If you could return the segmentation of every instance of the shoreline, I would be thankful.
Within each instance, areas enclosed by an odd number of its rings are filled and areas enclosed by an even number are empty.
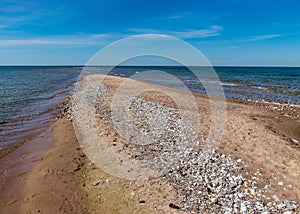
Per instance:
[[[19,211],[19,207],[23,202],[19,199],[25,194],[24,189],[25,184],[27,179],[28,172],[39,163],[42,161],[42,156],[51,148],[52,140],[52,129],[53,125],[51,125],[43,132],[42,132],[34,138],[28,141],[1,159],[1,175],[0,179],[1,183],[0,193],[1,203],[0,210],[4,212],[14,213]]]
[[[52,98],[59,96],[64,96],[64,99],[54,107],[45,111],[41,114],[49,113],[53,115],[49,124],[45,126],[42,130],[28,137],[12,146],[3,150],[6,150],[0,153],[0,161],[4,157],[12,152],[16,149],[21,146],[25,143],[35,138],[39,135],[47,130],[50,125],[54,123],[57,117],[64,108],[66,101],[67,103],[69,98],[73,92],[69,91],[64,91],[52,96]],[[255,100],[250,100],[235,98],[229,98],[225,97],[226,103],[236,103],[253,106],[259,106],[263,108],[267,108],[274,111],[276,113],[281,110],[280,114],[282,114],[293,111],[300,111],[300,104],[286,103],[281,103],[269,101]],[[198,96],[205,98],[208,98],[207,94],[204,94],[195,92],[191,92],[193,95]],[[120,78],[130,79],[131,78],[109,75],[108,76]],[[137,81],[151,84],[155,84],[148,81],[139,80]],[[74,83],[70,83],[67,87],[73,88]],[[181,91],[177,89],[169,87],[171,88],[169,89]],[[297,141],[300,141],[300,137],[299,136]],[[287,137],[291,140],[294,138]],[[299,120],[300,122],[300,115]]]
[[[53,143],[53,127],[58,117],[64,109],[67,102],[70,96],[70,91],[64,91],[51,97],[63,96],[62,101],[50,109],[46,110],[42,115],[47,114],[51,116],[45,121],[43,121],[43,127],[39,131],[32,134],[26,134],[30,136],[17,143],[0,154],[0,199],[1,197],[0,206],[0,211],[12,213],[19,212],[19,208],[22,203],[19,199],[25,195],[23,190],[30,171],[43,160],[43,156],[50,150]]]
[[[55,105],[55,106],[45,110],[37,115],[33,115],[36,116],[42,119],[42,128],[38,127],[39,126],[35,124],[35,125],[31,124],[32,128],[29,130],[21,131],[20,136],[25,136],[25,138],[6,148],[1,148],[0,156],[0,160],[27,142],[32,140],[47,130],[55,121],[55,120],[60,113],[64,108],[65,103],[69,98],[72,94],[70,94],[71,90],[67,91],[61,92],[52,96],[51,98],[62,97],[61,101]],[[39,129],[37,132],[32,130],[37,130],[35,129]],[[33,116],[29,116],[29,120],[31,117]],[[17,121],[19,120],[14,120]]]
[[[254,124],[259,124],[263,126],[268,126],[269,122],[275,119],[274,115],[279,116],[276,120],[280,123],[284,123],[287,118],[292,117],[291,118],[287,120],[300,120],[293,118],[294,116],[288,116],[296,112],[296,116],[299,115],[299,106],[293,106],[289,107],[288,105],[280,104],[279,106],[288,106],[287,110],[286,108],[281,109],[275,108],[274,110],[272,105],[278,106],[277,104],[271,104],[259,103],[254,101],[249,103],[249,101],[226,99],[228,110],[234,114],[237,112],[238,115],[246,113],[249,117]],[[87,160],[83,160],[83,163],[88,165],[89,167],[83,166],[77,171],[84,174],[88,174],[88,176],[80,186],[74,187],[76,191],[80,191],[81,193],[86,191],[96,195],[95,197],[98,197],[94,189],[95,180],[91,180],[100,174],[98,169],[89,169],[94,167]],[[223,144],[219,149],[227,155],[229,155],[237,159],[239,158],[241,154],[236,154],[234,147],[238,145],[228,145],[228,142],[234,144],[228,137],[225,139],[227,143]],[[296,135],[287,134],[288,130],[282,129],[285,128],[281,126],[279,127],[273,127],[273,131],[275,136],[279,136],[280,139],[284,135],[288,135],[288,139],[291,144],[293,139],[299,142],[299,137],[296,132]],[[32,174],[32,171],[35,171],[35,176],[39,176],[42,172],[38,172],[37,167],[41,167],[42,171],[46,170],[47,171],[46,166],[47,162],[49,165],[49,160],[52,159],[53,161],[53,157],[50,157],[51,155],[47,155],[51,149],[47,153],[47,154],[42,157],[43,161],[40,162],[35,166],[31,169],[29,174]],[[132,200],[137,200],[133,196],[127,203],[132,205],[136,209],[142,209],[151,207],[152,205],[141,203],[132,202]],[[107,184],[112,186],[113,188],[120,189],[119,185],[123,186],[130,185],[125,182],[116,180],[114,184]],[[77,148],[79,146],[74,138],[74,134],[71,133],[69,137],[73,139],[73,141],[69,143]],[[55,148],[50,147],[53,149],[52,156],[53,156],[53,152],[58,154],[58,159],[60,154],[63,154],[59,147]],[[170,203],[166,203],[165,205],[160,205],[164,208],[161,209],[165,211],[170,210],[170,206],[169,208]],[[78,150],[70,151],[69,159],[75,154],[82,151]],[[72,124],[65,121],[64,124],[68,129],[71,129]],[[205,99],[205,95],[193,93],[200,99]],[[46,172],[49,177],[54,177],[58,175],[54,173]],[[47,188],[54,188],[55,182],[49,183]],[[255,160],[249,157],[248,158],[249,154],[243,154],[242,152],[242,156],[247,158],[253,161]],[[118,80],[123,78],[117,77],[119,78],[109,77],[108,79],[112,82],[113,79]],[[299,143],[295,143],[295,149],[300,151],[299,147]],[[176,202],[171,198],[175,196],[166,196],[168,199],[173,200],[172,203],[176,204]],[[82,185],[86,186],[90,189],[82,191]],[[148,98],[155,101],[157,97],[153,96],[153,97],[149,96]],[[58,119],[54,124],[61,123],[63,119]],[[88,203],[88,207],[93,206],[96,210],[98,205],[92,205]],[[249,171],[254,170],[254,169],[250,162]],[[67,167],[66,163],[62,163],[61,167]],[[274,191],[280,194],[280,190],[278,188]],[[83,182],[77,176],[77,182]],[[88,180],[92,183],[86,184],[85,180]],[[109,204],[106,206],[112,208],[113,204]],[[176,89],[170,88],[167,90],[176,91]],[[21,148],[20,149],[28,143],[25,143],[21,146],[17,148]],[[282,139],[282,142],[287,142],[287,139]],[[244,148],[238,147],[239,152]],[[124,191],[127,198],[128,196],[128,192]],[[249,108],[253,108],[253,112],[249,111]],[[124,210],[129,209],[128,206],[125,206]],[[105,175],[103,180],[110,176]],[[248,135],[247,133],[243,133],[244,136]],[[33,178],[28,177],[28,180],[31,180]],[[168,103],[168,105],[172,106],[172,103]],[[44,209],[48,209],[45,204]],[[158,87],[164,88],[166,87],[159,86]],[[83,200],[91,200],[86,198]],[[155,203],[155,200],[151,202],[151,203]],[[0,161],[4,160],[1,157]],[[263,173],[268,173],[263,170]],[[298,201],[300,197],[298,194]],[[149,201],[154,200],[150,198]],[[73,170],[77,169],[76,166]],[[254,133],[255,135],[255,131],[251,131]],[[60,135],[64,135],[61,132]],[[291,146],[288,143],[287,146]],[[173,211],[172,207],[170,211]],[[82,155],[81,153],[78,158]],[[294,107],[296,109],[294,112]],[[297,126],[295,130],[297,131]],[[254,162],[254,167],[256,163]],[[60,175],[58,171],[57,174]],[[39,188],[44,188],[40,186]],[[108,83],[112,85],[112,83]],[[80,157],[82,158],[84,159],[84,157]],[[44,162],[44,164],[40,164]],[[143,200],[145,199],[141,199],[141,201]],[[97,171],[99,172],[94,172]],[[92,175],[91,173],[92,170]],[[54,194],[55,196],[55,191]]]

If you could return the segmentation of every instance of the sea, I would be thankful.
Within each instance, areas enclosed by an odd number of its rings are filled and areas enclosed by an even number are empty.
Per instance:
[[[67,95],[72,94],[77,84],[78,78],[83,69],[83,66],[0,66],[0,154],[46,129],[55,119],[57,115],[57,108],[63,101]],[[226,97],[244,100],[276,102],[277,103],[287,103],[300,105],[300,68],[292,67],[213,67],[216,73]],[[119,76],[138,79],[176,88],[178,80],[186,86],[189,91],[205,94],[206,90],[202,82],[195,74],[185,67],[175,66],[120,66],[112,69],[108,67],[93,67],[93,69],[88,69],[101,73],[105,73],[109,70],[109,75]],[[211,72],[211,70],[204,67],[193,69],[200,73]],[[170,75],[155,75],[157,70]],[[150,75],[139,75],[145,71],[151,71]],[[171,76],[176,78],[169,78]]]

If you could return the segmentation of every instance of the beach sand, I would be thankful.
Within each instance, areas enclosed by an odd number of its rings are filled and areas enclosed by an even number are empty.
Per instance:
[[[92,164],[82,151],[77,141],[72,123],[64,116],[56,121],[53,128],[53,141],[50,149],[42,157],[42,161],[36,162],[34,167],[16,176],[22,178],[22,182],[12,181],[9,185],[5,183],[0,193],[1,199],[0,212],[29,213],[149,213],[181,213],[171,205],[177,204],[175,191],[166,179],[159,178],[143,181],[131,181],[113,177]],[[300,187],[299,183],[300,171],[300,120],[299,116],[300,110],[297,106],[284,105],[256,102],[247,102],[227,99],[227,109],[226,124],[222,140],[219,146],[219,152],[236,159],[242,159],[245,167],[239,171],[243,176],[251,178],[258,168],[262,174],[257,183],[262,190],[266,184],[270,186],[264,195],[271,198],[275,195],[281,200],[289,199],[300,202]],[[200,117],[201,131],[198,139],[204,139],[208,134],[210,123],[210,103],[206,96],[194,93],[198,106],[201,111]],[[157,92],[149,92],[141,94],[142,99],[160,103],[169,107],[176,108],[176,103],[164,94]],[[104,82],[112,94],[125,78],[108,76]],[[175,95],[184,97],[186,92],[160,86],[154,86],[161,91],[168,91]],[[148,83],[126,79],[131,82],[132,89],[137,89]],[[8,196],[4,189],[11,187],[15,195],[13,199],[2,200]],[[99,124],[99,130],[114,132],[114,130],[108,130],[103,124]],[[113,143],[115,135],[107,135],[106,140]],[[22,150],[27,142],[9,155],[13,156],[18,149]],[[15,166],[9,166],[12,170]]]

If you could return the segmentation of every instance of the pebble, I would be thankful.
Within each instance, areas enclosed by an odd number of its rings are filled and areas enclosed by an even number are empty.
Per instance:
[[[93,186],[98,186],[100,183],[100,181],[98,181],[94,183]]]
[[[136,137],[143,133],[148,138],[154,141],[152,144],[140,146],[133,144],[135,152],[131,157],[153,164],[149,166],[159,167],[163,174],[161,178],[168,180],[176,192],[177,203],[180,204],[180,207],[171,202],[170,207],[174,209],[179,209],[188,213],[261,213],[265,212],[274,213],[290,213],[290,210],[299,210],[299,204],[288,200],[281,202],[278,196],[274,195],[272,198],[267,200],[264,196],[264,192],[267,188],[261,190],[256,184],[260,179],[261,174],[259,170],[248,180],[242,175],[238,173],[243,162],[242,159],[235,160],[223,154],[219,154],[217,149],[205,150],[204,147],[208,142],[195,140],[191,135],[196,132],[188,125],[191,122],[179,115],[178,110],[123,93],[122,97],[126,100],[130,100],[131,106],[129,111],[132,117],[130,123],[135,129],[127,132],[132,136],[131,141],[138,141]],[[74,118],[73,111],[80,96],[96,97],[92,94],[96,94],[100,101],[96,102],[97,113],[101,117],[101,122],[111,126],[111,113],[104,104],[107,100],[111,99],[110,95],[105,85],[98,83],[94,85],[89,85],[88,89],[79,94],[74,94],[69,109],[69,118]],[[124,123],[123,117],[120,111],[120,115],[119,121]],[[282,186],[284,182],[278,182],[278,185]],[[129,149],[125,146],[122,151]]]
[[[272,197],[274,201],[279,201],[280,200],[278,196],[277,195],[273,195],[273,197]]]
[[[243,203],[241,203],[240,211],[243,213],[247,213],[247,209],[248,210],[246,205]]]
[[[291,210],[295,208],[291,205],[289,200],[285,200],[283,203],[286,205],[287,209]]]

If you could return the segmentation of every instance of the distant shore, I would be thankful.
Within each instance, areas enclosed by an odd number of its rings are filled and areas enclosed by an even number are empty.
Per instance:
[[[82,212],[101,211],[108,214],[110,210],[127,212],[134,211],[140,213],[159,211],[165,213],[182,212],[175,207],[184,208],[184,203],[179,198],[180,193],[172,185],[172,181],[159,178],[142,182],[133,182],[113,177],[105,173],[91,163],[82,151],[76,139],[72,124],[65,116],[54,122],[52,146],[42,158],[33,168],[17,175],[24,181],[21,188],[14,190],[22,192],[14,198],[2,197],[0,210],[21,210],[46,213],[57,212]],[[265,200],[280,204],[283,200],[289,200],[299,206],[300,196],[300,190],[298,181],[300,169],[300,117],[300,108],[295,105],[240,101],[232,99],[227,99],[227,121],[222,140],[217,152],[229,156],[234,160],[242,160],[244,169],[236,172],[251,180],[256,175],[256,185],[264,191]],[[203,95],[192,93],[195,97],[201,113],[200,121],[202,133],[200,140],[205,138],[209,129],[209,100]],[[153,92],[142,94],[142,99],[163,105],[169,108],[177,108],[173,101],[164,95]],[[104,82],[111,94],[125,78],[108,76]],[[161,86],[155,86],[163,91],[169,91],[180,96],[185,96],[185,92]],[[121,148],[122,142],[119,137],[115,140],[109,135],[106,139],[108,143],[116,143],[116,148]],[[134,88],[148,83],[131,80]],[[102,125],[99,121],[99,129],[105,132],[115,132]],[[13,157],[16,150],[8,155]],[[279,200],[272,199],[275,195]],[[42,136],[38,139],[42,143]],[[256,174],[258,169],[260,175]],[[19,150],[28,143],[25,143]]]

